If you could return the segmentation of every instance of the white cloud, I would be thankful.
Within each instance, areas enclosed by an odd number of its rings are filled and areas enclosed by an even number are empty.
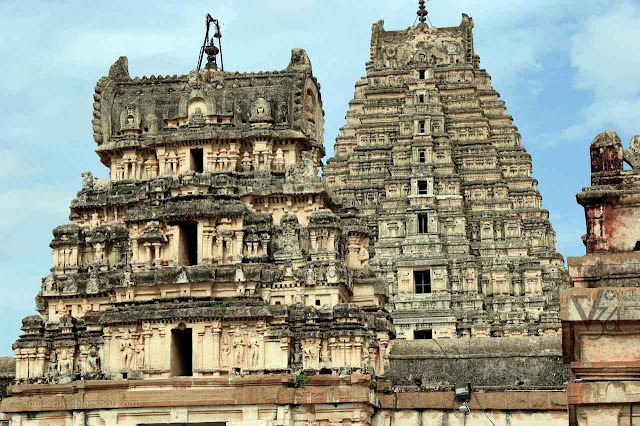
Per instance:
[[[593,93],[593,99],[590,105],[582,111],[583,121],[566,128],[561,136],[570,140],[582,139],[594,135],[606,127],[611,127],[622,133],[631,134],[640,130],[640,80],[638,76],[640,69],[640,5],[627,1],[613,3],[606,13],[590,16],[583,28],[572,37],[570,54],[571,64],[576,69],[575,88]]]

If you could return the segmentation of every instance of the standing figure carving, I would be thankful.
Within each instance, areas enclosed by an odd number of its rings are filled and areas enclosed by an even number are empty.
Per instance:
[[[221,361],[220,363],[223,369],[227,369],[230,367],[229,364],[230,350],[231,352],[230,338],[228,333],[223,333],[222,338]]]
[[[244,338],[241,331],[240,327],[237,327],[234,333],[234,338],[233,336],[232,342],[234,353],[234,367],[238,368],[242,368],[244,363],[245,351],[245,345]]]
[[[144,370],[145,366],[145,353],[144,342],[141,338],[141,341],[137,343],[136,350],[136,369],[139,370]]]
[[[250,341],[250,349],[251,365],[254,369],[258,367],[259,359],[259,350],[260,344],[258,336],[255,334],[251,336]]]
[[[122,369],[127,370],[131,369],[131,365],[134,352],[133,345],[130,336],[127,331],[122,337],[120,343],[120,348],[122,359]]]

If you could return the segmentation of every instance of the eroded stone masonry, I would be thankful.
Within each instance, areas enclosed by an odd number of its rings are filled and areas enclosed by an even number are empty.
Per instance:
[[[70,222],[53,230],[53,266],[36,299],[37,315],[23,319],[24,333],[14,345],[17,379],[2,407],[10,425],[186,424],[285,425],[457,424],[465,415],[452,410],[454,381],[470,381],[477,393],[470,419],[485,419],[487,409],[500,424],[563,424],[566,420],[563,384],[567,379],[560,352],[559,291],[567,282],[562,258],[555,250],[555,235],[531,174],[531,159],[473,47],[473,21],[466,14],[458,28],[431,28],[424,24],[401,31],[384,31],[382,21],[374,25],[366,77],[357,83],[344,128],[321,178],[324,115],[319,87],[306,52],[294,48],[289,65],[283,71],[246,73],[220,71],[211,54],[206,68],[180,76],[130,78],[126,57],[121,57],[95,87],[92,121],[97,154],[110,173],[105,181],[84,172],[81,190],[71,204]],[[470,364],[484,373],[471,376]],[[432,367],[447,374],[430,375]],[[447,340],[436,347],[432,338]]]

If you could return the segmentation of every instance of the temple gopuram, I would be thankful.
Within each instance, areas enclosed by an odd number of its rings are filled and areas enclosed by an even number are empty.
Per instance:
[[[386,31],[382,21],[374,24],[366,76],[358,82],[333,157],[323,164],[324,111],[320,89],[306,51],[294,48],[288,66],[281,71],[246,73],[223,71],[218,22],[207,15],[207,35],[213,23],[217,33],[201,47],[207,63],[184,75],[131,78],[126,57],[119,58],[95,87],[92,124],[97,156],[109,171],[108,180],[82,173],[82,188],[70,205],[70,222],[53,229],[53,265],[36,298],[37,314],[23,319],[21,336],[14,345],[16,377],[0,407],[0,421],[10,426],[162,425],[239,426],[382,426],[484,424],[550,426],[567,424],[567,370],[561,354],[560,292],[568,283],[562,256],[555,251],[555,234],[532,175],[531,157],[473,48],[473,20],[465,14],[459,26],[442,28],[427,26],[425,2],[420,0],[418,25],[399,31]]]
[[[424,30],[385,31],[383,20],[373,25],[370,60],[366,65],[367,75],[356,84],[354,99],[350,102],[345,124],[335,144],[335,157],[329,160],[322,176],[347,208],[357,208],[371,230],[370,266],[385,282],[396,332],[402,338],[510,336],[558,334],[560,329],[558,293],[568,282],[562,256],[555,251],[555,233],[549,221],[549,213],[541,207],[542,199],[532,174],[531,158],[521,143],[521,138],[499,95],[492,87],[490,76],[481,66],[473,44],[473,20],[465,14],[459,27]]]

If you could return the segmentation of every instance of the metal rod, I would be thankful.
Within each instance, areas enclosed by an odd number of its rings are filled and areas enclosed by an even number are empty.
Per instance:
[[[220,52],[221,66],[222,71],[224,72],[224,63],[223,58],[222,45],[221,40],[222,36],[219,24],[219,23],[217,20],[215,21],[217,32],[220,36],[218,39]]]

